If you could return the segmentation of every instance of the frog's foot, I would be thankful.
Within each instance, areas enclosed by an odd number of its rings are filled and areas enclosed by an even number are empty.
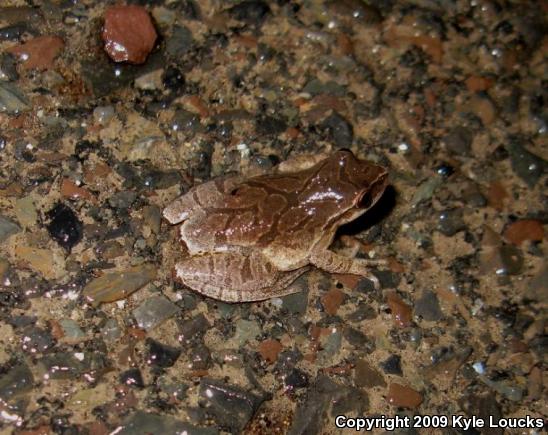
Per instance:
[[[380,284],[378,278],[372,274],[370,268],[376,266],[384,266],[388,264],[387,260],[381,259],[361,259],[351,258],[341,255],[340,255],[328,250],[321,250],[323,251],[313,252],[310,258],[311,264],[327,272],[343,274],[353,274],[365,277],[373,282],[375,289],[380,289]]]
[[[229,252],[231,253],[216,253],[188,258],[176,264],[175,269],[175,277],[194,290],[209,297],[227,302],[244,302],[264,300],[274,297],[279,297],[293,292],[296,290],[288,287],[296,278],[306,271],[306,267],[286,272],[279,271],[259,253],[247,255],[240,253]]]

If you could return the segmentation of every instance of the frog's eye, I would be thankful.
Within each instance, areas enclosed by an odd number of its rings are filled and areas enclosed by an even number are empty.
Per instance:
[[[370,208],[373,202],[373,198],[370,190],[366,190],[368,191],[364,191],[359,199],[358,203],[358,207],[363,208]]]

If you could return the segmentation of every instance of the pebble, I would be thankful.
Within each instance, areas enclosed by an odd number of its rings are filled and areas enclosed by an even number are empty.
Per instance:
[[[168,415],[149,413],[139,410],[128,416],[117,428],[117,435],[126,435],[159,434],[177,434],[200,435],[219,435],[218,430],[213,428],[201,428],[176,419]]]
[[[15,222],[9,218],[0,215],[0,243],[3,242],[13,235],[21,231],[21,227]]]
[[[64,178],[61,183],[60,191],[62,196],[68,199],[75,200],[79,199],[92,200],[93,198],[92,194],[86,189],[77,185],[75,182],[67,178]]]
[[[332,288],[321,297],[321,302],[327,314],[332,315],[336,315],[338,309],[343,302],[345,298],[345,293],[335,288]]]
[[[480,118],[484,126],[488,126],[494,122],[497,116],[497,111],[494,104],[490,98],[487,96],[474,95],[469,102],[468,106],[474,114]]]
[[[36,224],[38,217],[33,198],[29,195],[19,199],[15,203],[15,213],[18,221],[24,228],[29,228]]]
[[[137,193],[133,191],[125,190],[127,191],[121,191],[114,194],[108,199],[109,205],[114,208],[122,210],[126,210],[130,208],[137,198]]]
[[[14,24],[5,26],[0,29],[0,41],[19,41],[21,37],[22,37],[24,33],[30,33],[28,25],[24,22]]]
[[[55,346],[56,342],[51,332],[33,325],[25,327],[22,331],[20,331],[22,347],[23,350],[32,354],[37,353],[43,353]]]
[[[143,64],[154,47],[157,36],[153,23],[147,11],[144,7],[135,5],[120,6],[111,6],[107,8],[104,14],[104,25],[102,33],[102,37],[105,44],[105,50],[111,59],[116,62],[128,62],[134,64]]]
[[[7,52],[0,54],[0,81],[15,81],[19,79],[19,74],[17,70],[17,62],[16,58],[11,54]]]
[[[60,37],[52,35],[47,35],[34,38],[20,45],[8,49],[9,52],[18,57],[22,64],[23,69],[33,69],[44,70],[52,68],[55,58],[60,54],[64,47],[64,42]]]
[[[95,122],[101,125],[107,125],[114,116],[114,106],[97,106],[93,111],[93,117]]]
[[[22,396],[28,393],[32,390],[34,382],[34,377],[28,366],[23,362],[19,362],[8,370],[3,372],[0,376],[0,398],[8,402],[14,399]]]
[[[458,155],[465,156],[469,155],[471,149],[471,145],[473,140],[473,135],[470,129],[466,127],[462,126],[457,126],[452,129],[442,140],[446,147],[450,152]]]
[[[69,339],[73,339],[78,340],[86,337],[86,335],[79,326],[78,323],[71,319],[65,318],[59,320],[59,324],[62,328],[64,337]]]
[[[235,338],[240,348],[243,345],[247,342],[255,339],[261,332],[260,327],[256,321],[251,321],[243,319],[240,319],[236,322],[235,329],[236,327]]]
[[[438,321],[443,318],[443,314],[441,310],[437,294],[429,290],[425,290],[422,294],[420,298],[415,302],[414,307],[414,314],[428,321]]]
[[[388,403],[396,407],[400,407],[404,408],[415,409],[419,407],[423,400],[422,395],[418,392],[410,387],[406,386],[396,383],[390,383],[387,395],[387,399]]]
[[[257,134],[262,136],[266,136],[277,135],[283,132],[287,129],[287,122],[281,118],[277,118],[269,116],[262,116],[257,120],[256,127]]]
[[[406,327],[411,325],[412,317],[412,310],[410,306],[405,303],[397,293],[393,292],[389,292],[387,295],[387,302],[391,310],[394,323],[398,326],[402,328]]]
[[[146,343],[148,349],[147,356],[147,363],[154,366],[158,367],[165,368],[173,366],[179,357],[181,353],[181,349],[164,344],[150,338],[147,338]]]
[[[141,371],[137,368],[130,368],[120,374],[119,378],[121,383],[128,386],[139,389],[143,389],[145,386],[142,376]]]
[[[547,172],[548,165],[547,161],[536,155],[528,151],[517,138],[511,138],[506,148],[509,153],[512,168],[516,175],[522,179],[529,187],[534,187],[542,175]]]
[[[351,124],[343,117],[339,113],[334,112],[327,118],[323,121],[322,126],[328,129],[331,137],[335,144],[339,147],[344,148],[348,148],[352,145],[353,139],[353,129]]]
[[[381,387],[385,387],[386,383],[382,374],[370,365],[366,360],[361,359],[356,362],[354,373],[354,384],[356,387],[365,388],[367,389],[379,386]]]
[[[261,342],[259,346],[259,352],[262,358],[270,364],[276,362],[279,353],[282,351],[283,347],[281,343],[277,340],[273,339],[268,339]]]
[[[101,329],[101,337],[108,343],[112,343],[119,339],[122,335],[122,331],[116,319],[112,318],[107,320],[105,324]]]
[[[105,302],[111,302],[128,297],[132,293],[141,288],[156,278],[157,266],[151,264],[147,265],[146,264],[133,267],[123,271],[107,273],[99,277],[94,279],[85,286],[81,294],[95,306]]]
[[[518,275],[522,273],[524,262],[523,257],[520,250],[516,247],[512,245],[502,245],[498,250],[498,254],[500,258],[501,263],[501,267],[496,271],[498,275]]]
[[[288,375],[284,377],[284,382],[285,388],[289,391],[293,391],[297,389],[304,388],[308,387],[309,383],[309,379],[307,374],[301,370],[297,368],[293,368]]]
[[[249,25],[260,27],[270,12],[270,8],[266,2],[259,0],[244,0],[244,1],[236,5],[229,9],[230,15],[237,20],[242,21]]]
[[[192,370],[206,370],[210,368],[212,363],[211,353],[208,347],[204,345],[199,345],[192,349],[190,355],[190,362]]]
[[[164,296],[152,296],[139,305],[132,313],[136,321],[139,328],[150,331],[175,314],[180,310],[177,306]]]
[[[10,114],[17,114],[26,111],[30,109],[29,102],[25,95],[14,85],[6,82],[0,81],[0,112],[6,112]]]
[[[175,59],[179,59],[182,57],[193,48],[194,44],[192,33],[188,28],[182,25],[176,25],[173,29],[171,35],[166,42],[166,55],[171,57]]]
[[[401,357],[398,355],[391,355],[384,361],[380,363],[380,367],[382,368],[385,373],[390,374],[401,376],[403,375],[401,364]]]
[[[517,246],[521,245],[526,240],[541,242],[544,237],[544,231],[542,223],[540,221],[532,219],[522,219],[508,225],[504,231],[504,237],[511,243]]]
[[[51,237],[60,245],[65,249],[69,250],[81,240],[83,235],[83,227],[82,223],[71,208],[59,202],[54,208],[47,212],[47,216],[50,221],[47,225],[47,229]]]
[[[163,87],[163,69],[156,69],[156,70],[143,74],[136,78],[134,82],[134,86],[138,89],[148,91],[161,90]]]
[[[206,378],[202,378],[199,389],[199,395],[205,401],[207,410],[213,417],[218,425],[227,429],[232,433],[240,433],[251,419],[265,399],[265,395],[259,395],[235,385],[228,384],[212,379]]]
[[[39,272],[47,279],[55,278],[58,272],[56,268],[58,259],[56,255],[52,255],[52,251],[48,249],[42,249],[20,244],[15,247],[15,256],[20,260],[26,263],[33,269]]]
[[[309,288],[306,280],[301,276],[289,286],[291,289],[295,290],[295,292],[282,297],[282,309],[287,312],[291,314],[300,315],[306,313],[308,305],[308,298]]]
[[[189,343],[194,340],[201,340],[204,335],[211,327],[208,321],[204,315],[201,313],[190,319],[184,320],[179,326],[180,335],[179,336],[179,340],[183,343]]]

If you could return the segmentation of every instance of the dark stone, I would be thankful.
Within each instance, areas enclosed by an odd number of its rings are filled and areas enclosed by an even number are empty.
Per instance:
[[[473,139],[473,135],[471,131],[467,128],[462,126],[457,126],[452,129],[443,139],[443,141],[450,152],[459,155],[468,155],[470,152]]]
[[[42,353],[47,351],[56,345],[56,341],[50,332],[36,326],[26,326],[21,332],[21,336],[24,338],[22,342],[22,346],[24,350],[33,353]]]
[[[287,124],[285,120],[268,116],[263,116],[257,120],[257,124],[256,129],[258,134],[263,135],[276,135],[283,132],[287,129]]]
[[[306,388],[309,384],[308,375],[304,372],[298,369],[299,368],[294,368],[284,379],[284,383],[287,389],[291,391],[300,388]]]
[[[0,69],[7,77],[9,81],[15,81],[19,79],[19,75],[17,71],[17,61],[15,57],[10,53],[2,53],[0,56]]]
[[[460,404],[470,418],[474,416],[481,418],[488,423],[490,417],[492,417],[494,421],[498,421],[502,417],[500,405],[498,404],[494,395],[490,394],[483,396],[472,394],[460,400]],[[482,434],[493,435],[501,435],[504,433],[504,429],[495,427],[487,427],[482,429]]]
[[[189,435],[218,435],[218,430],[213,428],[205,428],[197,427],[188,423],[180,421],[168,415],[163,414],[161,415],[143,412],[139,410],[127,417],[123,422],[117,434],[122,435],[162,434],[170,435],[181,434],[185,433]]]
[[[401,281],[401,274],[387,270],[372,270],[372,273],[376,276],[379,281],[380,285],[382,289],[389,288],[396,288]]]
[[[463,230],[466,228],[465,224],[463,220],[463,212],[460,208],[458,209],[453,209],[445,210],[440,213],[438,217],[438,221],[437,228],[440,232],[446,236],[450,237],[454,235],[458,232]]]
[[[83,227],[82,223],[71,208],[59,202],[54,208],[47,213],[47,216],[50,220],[47,229],[51,237],[65,249],[69,250],[74,246],[82,239],[83,231]]]
[[[174,131],[180,131],[184,133],[189,135],[193,135],[199,132],[202,128],[199,117],[195,114],[186,110],[182,109],[178,109],[169,123],[169,127]]]
[[[10,401],[12,398],[17,397],[31,391],[33,386],[34,380],[32,373],[26,364],[21,362],[16,364],[7,371],[0,375],[0,398],[4,401]]]
[[[26,23],[20,22],[22,23],[17,23],[0,28],[0,41],[19,41],[24,33],[29,32],[29,28]]]
[[[249,25],[255,25],[259,27],[262,25],[267,16],[270,12],[270,8],[267,3],[259,0],[247,0],[236,5],[229,9],[230,15],[238,21],[242,21]]]
[[[258,395],[234,385],[227,384],[213,379],[203,378],[200,383],[200,388],[199,393],[201,397],[206,403],[207,409],[212,415],[219,426],[233,433],[242,431],[253,416],[266,397]]]
[[[185,85],[185,78],[183,72],[176,68],[171,66],[165,70],[163,78],[163,83],[166,88],[172,91],[177,91],[183,89]]]
[[[182,57],[193,48],[194,42],[191,31],[187,27],[180,25],[176,25],[173,30],[171,37],[168,38],[166,42],[166,51],[167,55],[173,57],[174,59],[178,59]]]
[[[181,349],[166,345],[154,340],[150,338],[146,342],[148,349],[148,356],[147,360],[151,365],[163,368],[172,367],[181,354]]]
[[[503,267],[503,273],[510,275],[517,275],[521,273],[523,269],[524,261],[523,256],[519,248],[515,246],[511,245],[504,245],[499,248],[499,253],[500,257]]]
[[[155,169],[145,169],[141,175],[143,184],[145,188],[152,189],[165,189],[177,184],[181,182],[181,176],[179,172],[175,170],[162,171]]]
[[[180,333],[179,340],[183,343],[189,343],[193,341],[201,340],[204,334],[208,331],[210,327],[209,323],[203,314],[198,314],[198,315],[190,319],[182,321],[179,325],[179,329]]]
[[[138,368],[131,368],[121,373],[119,378],[121,383],[138,389],[142,389],[145,387],[141,372]]]
[[[352,145],[353,139],[353,130],[352,126],[346,119],[336,112],[334,112],[327,118],[323,122],[321,127],[328,129],[330,137],[338,147],[344,148],[348,148]]]
[[[433,292],[429,290],[425,290],[422,295],[416,302],[414,307],[414,311],[415,315],[419,316],[428,321],[436,321],[440,320],[443,316],[437,295]]]
[[[355,365],[354,378],[354,383],[356,387],[366,388],[370,388],[378,386],[385,387],[386,383],[382,374],[374,368],[370,366],[366,360],[358,360]]]
[[[367,354],[372,353],[375,349],[375,342],[359,330],[346,326],[343,332],[343,336],[351,345]]]
[[[210,350],[204,345],[199,345],[190,351],[190,355],[191,367],[194,370],[205,370],[211,367],[212,361]]]
[[[514,172],[530,187],[534,187],[540,178],[546,171],[548,167],[548,163],[540,157],[528,151],[520,142],[518,138],[512,138],[506,147],[510,155],[511,165]]]
[[[114,208],[124,210],[128,209],[135,201],[137,197],[137,193],[133,191],[125,190],[127,191],[121,191],[114,194],[108,199],[109,205]]]
[[[391,355],[384,361],[379,364],[385,373],[395,375],[402,376],[401,361],[401,357],[398,355]]]

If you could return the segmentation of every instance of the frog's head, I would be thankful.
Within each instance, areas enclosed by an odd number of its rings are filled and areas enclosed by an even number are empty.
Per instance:
[[[340,224],[353,220],[373,206],[380,198],[385,190],[388,183],[388,171],[384,167],[356,158],[350,150],[340,150],[332,154],[321,171],[325,178],[329,177],[328,185],[330,189],[338,194],[337,206]]]

